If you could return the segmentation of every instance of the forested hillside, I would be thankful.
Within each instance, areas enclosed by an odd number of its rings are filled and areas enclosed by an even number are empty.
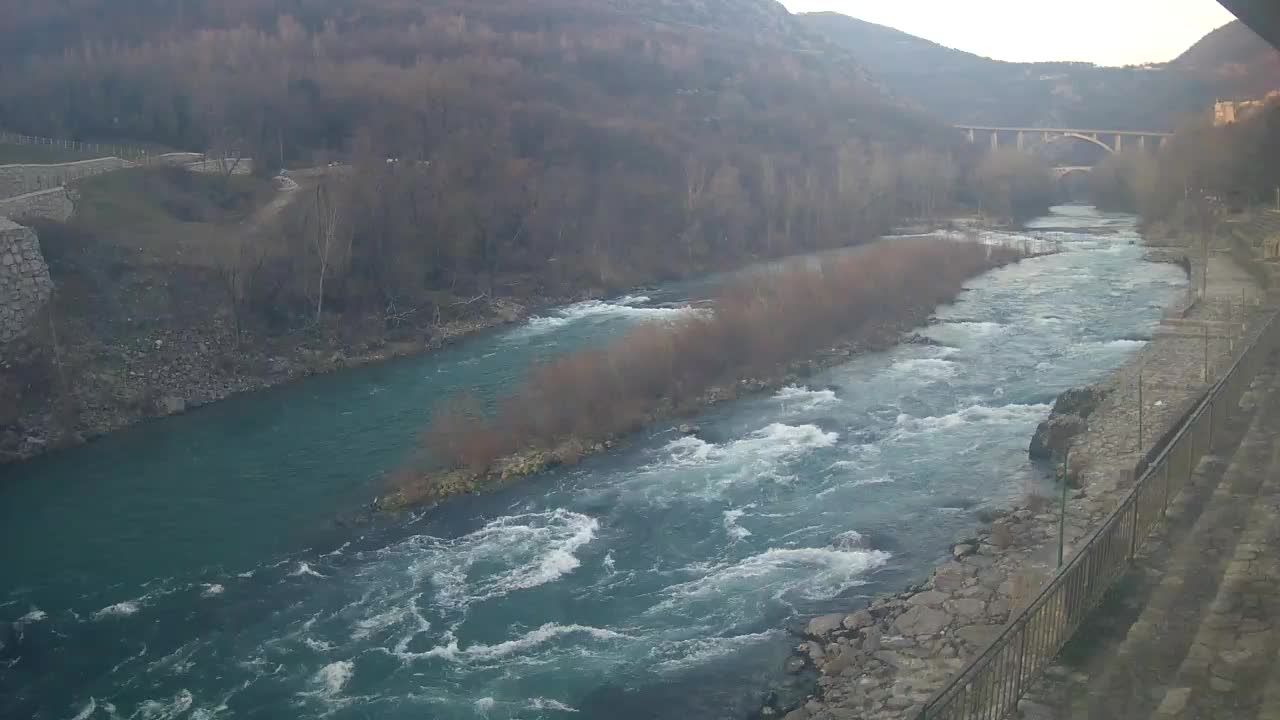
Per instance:
[[[343,235],[353,239],[326,292],[339,294],[343,305],[417,302],[425,290],[486,291],[504,278],[565,286],[614,286],[873,237],[913,201],[900,195],[900,157],[924,148],[946,157],[954,139],[931,120],[888,99],[845,54],[810,37],[772,0],[723,0],[695,3],[660,0],[426,0],[281,0],[95,1],[40,6],[7,0],[0,11],[13,20],[0,42],[7,56],[0,74],[0,127],[63,137],[152,141],[184,149],[240,150],[268,167],[349,160],[358,167],[337,194]]]
[[[1047,126],[1170,131],[1188,116],[1202,114],[1217,99],[1250,99],[1280,85],[1280,54],[1237,21],[1213,32],[1175,62],[1137,67],[1099,67],[1084,63],[1013,63],[994,60],[942,46],[893,29],[831,12],[801,15],[798,19],[815,33],[846,49],[894,92],[949,122],[1009,126]]]

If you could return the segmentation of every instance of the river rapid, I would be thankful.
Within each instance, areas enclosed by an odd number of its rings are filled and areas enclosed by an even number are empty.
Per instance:
[[[408,462],[432,401],[466,387],[492,398],[519,380],[530,362],[612,337],[638,322],[670,318],[715,281],[658,288],[643,295],[572,305],[435,354],[314,378],[134,428],[0,473],[0,718],[262,718],[740,718],[758,707],[763,691],[781,680],[792,628],[813,614],[857,609],[875,594],[923,579],[957,539],[976,528],[979,509],[1005,506],[1048,481],[1025,457],[1028,440],[1058,391],[1103,379],[1139,348],[1187,281],[1179,267],[1145,262],[1133,218],[1069,205],[1013,234],[1060,242],[1063,252],[1014,264],[976,279],[920,333],[937,342],[860,356],[776,393],[717,406],[694,420],[702,432],[684,437],[667,425],[652,428],[612,452],[481,497],[457,498],[434,510],[396,519],[341,521],[379,492],[382,474]]]

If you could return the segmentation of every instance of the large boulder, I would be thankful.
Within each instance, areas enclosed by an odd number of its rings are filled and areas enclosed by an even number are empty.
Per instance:
[[[1069,389],[1060,394],[1055,401],[1051,415],[1074,415],[1083,418],[1088,418],[1109,395],[1111,391],[1095,386]]]
[[[948,625],[952,619],[944,612],[925,605],[918,605],[912,607],[896,619],[895,625],[904,636],[911,637],[925,635],[935,635]]]
[[[1030,443],[1028,451],[1029,457],[1034,460],[1048,460],[1062,456],[1075,438],[1087,429],[1087,424],[1083,417],[1074,414],[1064,415],[1052,415],[1038,425]]]

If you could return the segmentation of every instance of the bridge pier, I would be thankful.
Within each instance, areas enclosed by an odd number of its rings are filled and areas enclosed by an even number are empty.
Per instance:
[[[1123,135],[1117,134],[1115,137],[1115,150],[1117,154],[1123,151]]]
[[[991,136],[991,148],[994,150],[998,149],[999,145],[998,135],[998,131],[993,130]]]
[[[1016,135],[1016,145],[1018,150],[1021,151],[1024,149],[1024,132],[1020,130]]]

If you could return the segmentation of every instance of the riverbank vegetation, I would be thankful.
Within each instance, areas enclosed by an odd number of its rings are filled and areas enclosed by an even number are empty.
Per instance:
[[[678,319],[643,324],[603,347],[585,349],[532,369],[526,382],[488,413],[474,397],[445,399],[435,410],[424,440],[436,472],[398,478],[396,493],[382,503],[389,508],[474,490],[483,484],[528,474],[555,464],[574,463],[583,454],[658,419],[677,416],[735,395],[740,387],[757,390],[778,385],[789,369],[813,369],[810,361],[842,343],[849,351],[832,354],[832,361],[846,359],[848,352],[895,342],[900,333],[924,321],[938,304],[955,298],[968,278],[1023,256],[1018,250],[969,242],[940,242],[935,239],[889,240],[820,260],[800,259],[729,284],[716,295],[709,311],[691,311]]]
[[[954,130],[884,93],[846,52],[812,37],[773,0],[721,0],[697,4],[644,0],[622,4],[592,0],[379,0],[128,2],[89,0],[69,5],[1,0],[0,128],[68,138],[163,145],[253,159],[263,176],[289,165],[299,189],[275,193],[266,180],[139,169],[84,184],[71,227],[42,226],[61,255],[52,265],[63,351],[92,358],[83,371],[120,375],[120,383],[71,381],[71,387],[117,388],[76,400],[82,417],[63,432],[88,437],[156,412],[150,398],[171,396],[194,404],[307,371],[438,346],[458,330],[517,320],[527,308],[732,268],[761,260],[868,243],[905,219],[983,211],[1010,220],[1042,212],[1049,198],[1026,202],[1026,191],[1048,176],[1048,168],[982,159],[987,149],[970,145]],[[0,446],[27,456],[58,432],[43,412],[53,388],[27,386],[22,417],[0,428]],[[179,375],[149,372],[175,342],[204,358]]]
[[[1093,172],[1091,186],[1094,203],[1102,209],[1140,213],[1147,223],[1179,228],[1202,226],[1211,220],[1212,204],[1240,210],[1253,205],[1274,203],[1280,182],[1280,166],[1273,160],[1280,156],[1280,103],[1271,103],[1268,107],[1239,122],[1222,126],[1212,126],[1205,120],[1182,127],[1157,155],[1133,151],[1111,156]]]

